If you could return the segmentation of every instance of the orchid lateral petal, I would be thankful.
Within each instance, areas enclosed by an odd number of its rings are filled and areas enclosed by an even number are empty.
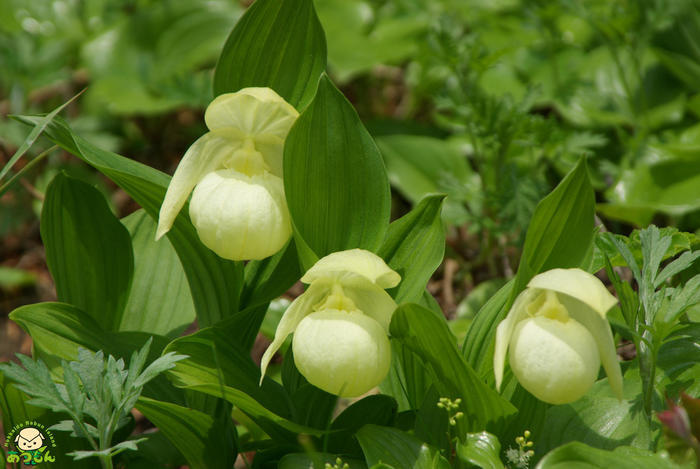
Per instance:
[[[363,276],[371,282],[382,288],[391,288],[397,286],[401,279],[399,274],[394,271],[386,264],[382,258],[369,251],[361,249],[352,249],[344,251],[332,253],[324,257],[314,264],[305,274],[301,280],[305,283],[311,283],[318,278],[326,278],[330,276],[338,276],[345,272],[351,272]]]
[[[268,365],[275,353],[282,345],[289,334],[293,332],[302,319],[313,312],[313,308],[323,301],[324,298],[330,294],[330,289],[331,281],[320,280],[314,283],[303,293],[292,302],[283,315],[277,327],[274,338],[272,342],[264,353],[261,360],[261,376],[260,383],[261,385]]]
[[[587,304],[582,302],[577,299],[564,294],[559,294],[559,299],[566,308],[572,319],[578,322],[586,328],[591,334],[595,340],[603,367],[608,377],[608,381],[617,398],[623,400],[623,384],[621,371],[615,344],[608,321]]]
[[[553,269],[539,274],[532,278],[528,284],[528,287],[554,291],[565,294],[578,300],[588,305],[594,310],[604,319],[607,312],[617,303],[617,299],[607,290],[602,282],[595,276],[587,272],[577,268],[570,269]]]
[[[221,168],[222,164],[237,148],[235,141],[211,133],[207,133],[194,142],[186,152],[177,168],[169,185],[161,207],[156,234],[156,240],[160,239],[163,235],[169,231],[175,219],[187,200],[190,194],[199,181],[208,173]]]
[[[505,365],[505,361],[510,341],[514,330],[517,324],[528,315],[525,306],[530,303],[537,292],[531,289],[526,289],[518,295],[506,317],[497,327],[496,334],[494,352],[494,371],[496,383],[496,389],[499,390],[502,383]]]
[[[351,299],[357,308],[366,315],[372,318],[376,321],[383,327],[384,331],[388,334],[390,322],[397,305],[391,296],[382,288],[365,277],[351,272],[347,272],[336,278],[342,287],[344,294]]]

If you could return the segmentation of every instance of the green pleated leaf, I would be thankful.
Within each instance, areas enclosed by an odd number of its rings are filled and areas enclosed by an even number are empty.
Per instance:
[[[422,442],[413,436],[394,428],[374,425],[367,425],[358,431],[356,435],[366,459],[367,464],[370,468],[376,464],[382,463],[398,469],[447,469],[451,467],[448,461],[442,457],[439,451]]]
[[[428,195],[421,200],[413,210],[401,218],[393,222],[389,227],[386,238],[378,253],[390,266],[401,275],[401,284],[388,292],[396,299],[397,303],[418,301],[422,295],[428,281],[442,261],[444,253],[445,235],[443,224],[441,220],[441,210],[445,195]]]
[[[549,407],[546,413],[545,425],[539,434],[533,433],[533,439],[537,437],[535,446],[538,451],[546,452],[569,442],[576,441],[594,446],[601,449],[611,450],[621,446],[630,446],[638,448],[648,448],[655,436],[639,403],[640,399],[641,381],[637,366],[625,372],[624,401],[619,401],[612,391],[606,379],[596,382],[588,393],[578,400],[570,404]]]
[[[193,409],[162,401],[141,397],[135,407],[157,426],[160,430],[183,455],[192,469],[227,469],[233,466],[236,455],[236,442],[225,431],[221,431],[222,424],[208,414]]]
[[[215,95],[236,91],[242,88],[255,86],[272,88],[287,101],[301,110],[314,94],[318,78],[326,66],[326,45],[325,36],[311,0],[257,0],[240,19],[229,36],[220,55],[215,72],[213,89]]]
[[[291,129],[285,144],[284,159],[285,191],[296,234],[319,257],[338,251],[355,248],[363,248],[375,252],[383,240],[388,226],[390,211],[390,190],[383,161],[375,144],[350,103],[325,75],[320,80],[316,96]]]
[[[131,233],[135,264],[133,281],[128,300],[118,329],[128,331],[139,331],[173,337],[177,336],[190,324],[194,321],[195,313],[189,286],[181,264],[174,249],[168,240],[155,242],[156,223],[142,209],[124,218],[122,222]]]
[[[331,426],[331,432],[328,437],[328,449],[333,452],[343,454],[357,454],[361,451],[353,435],[366,424],[386,426],[392,425],[396,417],[397,407],[396,401],[388,396],[379,394],[368,396],[354,403],[344,410],[333,422]]]
[[[72,304],[86,312],[105,330],[118,330],[129,292],[134,268],[131,240],[128,232],[111,211],[105,199],[98,190],[83,182],[59,173],[53,180],[47,189],[41,217],[41,234],[46,250],[47,264],[54,280],[59,301]]]
[[[241,294],[241,309],[264,304],[278,297],[288,290],[302,275],[297,256],[295,243],[292,238],[287,246],[274,256],[261,260],[251,261],[246,264],[243,290]]]
[[[589,254],[592,247],[594,232],[595,198],[588,174],[586,162],[583,157],[554,190],[537,205],[527,232],[512,298],[523,289],[535,274],[555,268],[566,268],[579,267]]]
[[[467,432],[485,428],[487,424],[497,422],[514,413],[516,409],[491,388],[487,386],[468,364],[457,348],[455,338],[450,331],[444,318],[421,306],[414,304],[406,304],[399,307],[393,315],[390,330],[392,337],[401,342],[419,356],[431,369],[435,376],[434,385],[441,397],[462,398],[460,409],[464,414],[464,418],[457,420],[458,434],[463,435]]]
[[[241,312],[215,325],[174,341],[164,351],[187,355],[189,358],[179,361],[173,369],[169,370],[168,374],[176,386],[226,399],[247,414],[274,439],[295,441],[292,432],[314,434],[320,434],[321,430],[317,430],[292,422],[293,412],[290,406],[290,398],[281,385],[266,377],[260,387],[260,371],[258,366],[254,364],[247,349],[241,347],[239,337],[246,334],[240,330],[245,321],[245,312]]]
[[[608,451],[595,448],[579,442],[573,442],[556,449],[547,454],[537,465],[535,469],[596,469],[605,468],[626,469],[676,469],[679,467],[667,458],[634,448],[626,447],[620,447],[613,451]]]
[[[541,272],[555,268],[568,268],[581,266],[592,252],[595,207],[594,194],[588,175],[585,160],[582,158],[553,191],[538,203],[528,229],[518,271],[512,286],[508,284],[482,308],[475,318],[466,336],[464,347],[465,356],[479,374],[483,374],[493,367],[493,344],[497,325],[506,315],[515,297],[522,291],[533,276]],[[509,290],[507,300],[503,301],[505,289]]]
[[[41,359],[51,368],[57,370],[61,365],[61,360],[71,361],[77,359],[79,347],[95,352],[102,350],[106,354],[129,361],[133,352],[141,348],[149,338],[153,339],[147,360],[149,363],[159,357],[168,340],[164,337],[141,332],[115,332],[103,330],[91,316],[72,305],[61,303],[52,303],[46,302],[19,307],[10,314],[10,318],[21,326],[33,339],[35,357]],[[162,375],[147,384],[144,390],[144,395],[157,397],[175,402],[181,400],[181,392],[171,386]]]
[[[487,432],[483,431],[478,433],[468,433],[465,443],[458,443],[456,449],[457,455],[461,461],[473,464],[483,469],[503,469],[503,464],[500,458],[501,445],[497,437]]]
[[[215,254],[201,243],[189,219],[187,206],[185,206],[177,217],[172,228],[168,233],[168,238],[178,255],[187,277],[200,326],[206,326],[215,323],[237,311],[243,273],[242,264],[222,259]],[[162,201],[170,179],[166,174],[130,159],[101,149],[95,146],[73,133],[64,120],[57,118],[47,127],[46,134],[51,140],[92,166],[123,188],[152,218],[157,219]],[[34,124],[42,118],[22,116],[20,120],[25,123]]]

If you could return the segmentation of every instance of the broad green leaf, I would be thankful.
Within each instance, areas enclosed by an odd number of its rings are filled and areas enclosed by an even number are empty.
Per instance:
[[[608,451],[589,446],[579,442],[573,442],[557,448],[546,455],[537,465],[535,469],[596,469],[603,468],[630,469],[677,469],[678,467],[668,459],[652,453],[634,448],[622,446],[613,451]]]
[[[608,193],[609,203],[598,205],[599,211],[608,217],[630,222],[640,227],[649,223],[656,212],[679,216],[700,209],[700,193],[697,189],[700,184],[700,162],[697,158],[697,153],[686,156],[678,155],[675,149],[660,146],[652,150],[656,155],[651,162],[641,162],[632,169],[625,170],[617,184]],[[698,144],[694,142],[692,146],[694,151],[697,152]]]
[[[451,467],[448,461],[441,456],[439,451],[425,444],[413,436],[394,428],[371,425],[365,426],[357,432],[356,436],[362,448],[368,466],[372,467],[376,464],[383,463],[398,469],[447,469]]]
[[[377,138],[377,142],[385,161],[390,182],[402,195],[415,205],[424,197],[431,193],[447,193],[443,206],[443,217],[448,223],[457,224],[464,223],[468,216],[464,203],[469,200],[479,196],[480,186],[478,176],[474,175],[468,164],[467,158],[455,143],[431,137],[412,135],[392,135]]]
[[[669,396],[676,396],[681,390],[692,396],[700,396],[700,349],[698,345],[700,341],[700,325],[696,323],[691,323],[674,332],[660,348],[658,353],[657,366],[660,371],[659,375],[663,378],[657,386]]]
[[[241,307],[245,308],[266,303],[278,297],[288,290],[302,275],[296,252],[295,242],[292,238],[287,246],[274,256],[261,260],[248,262],[245,267],[245,282],[241,296]]]
[[[424,399],[418,408],[415,414],[415,422],[413,426],[413,433],[417,437],[428,444],[447,452],[451,448],[450,433],[449,416],[446,410],[437,405],[441,397],[433,384],[424,395]]]
[[[189,358],[180,361],[168,374],[176,386],[226,399],[244,412],[274,439],[283,440],[295,439],[289,432],[299,432],[319,435],[320,431],[293,422],[290,398],[281,386],[269,378],[265,378],[260,386],[260,370],[253,362],[247,349],[242,348],[237,337],[241,335],[240,327],[245,321],[245,314],[239,313],[216,325],[199,331],[194,334],[173,341],[164,351],[187,355]]]
[[[440,214],[444,195],[430,195],[421,200],[413,210],[398,220],[394,221],[389,227],[386,238],[378,253],[387,263],[390,267],[401,275],[400,285],[388,291],[398,303],[419,301],[428,281],[443,259],[445,234]]]
[[[193,409],[162,401],[141,397],[135,407],[158,427],[161,431],[183,455],[192,469],[227,468],[232,467],[236,454],[236,443],[227,432],[221,431],[221,423],[208,414]]]
[[[142,209],[121,220],[131,234],[134,256],[134,276],[126,306],[119,325],[119,330],[139,331],[173,337],[177,336],[196,318],[192,298],[184,271],[175,251],[167,239],[159,242],[154,242],[156,223]]]
[[[48,187],[41,216],[41,235],[46,249],[47,263],[55,282],[58,300],[74,305],[87,313],[105,330],[118,330],[131,285],[134,267],[131,240],[127,230],[112,213],[101,193],[86,183],[59,173]]]
[[[257,0],[240,19],[227,39],[218,61],[214,77],[214,94],[218,95],[252,86],[272,88],[289,103],[301,110],[313,96],[318,79],[326,65],[326,43],[324,33],[315,11],[312,0]]]
[[[45,361],[52,370],[59,369],[61,359],[68,361],[75,360],[78,355],[78,349],[83,348],[93,352],[102,351],[106,354],[129,361],[134,350],[140,349],[150,337],[154,340],[149,352],[148,363],[157,359],[168,341],[165,337],[139,332],[113,332],[104,330],[86,313],[71,305],[60,303],[37,303],[18,308],[10,314],[10,318],[21,326],[33,339],[35,356]],[[144,395],[177,402],[181,400],[181,394],[169,384],[163,375],[145,386]]]
[[[611,450],[620,446],[633,446],[637,448],[648,448],[652,439],[652,431],[642,408],[639,404],[641,385],[638,369],[629,369],[625,374],[624,401],[619,401],[612,391],[606,378],[596,382],[588,393],[578,400],[570,404],[556,406],[552,406],[546,411],[545,424],[540,434],[532,433],[537,452],[546,452],[570,442],[575,441],[591,445],[597,448]]]
[[[291,398],[293,421],[300,424],[316,428],[327,428],[332,419],[333,412],[338,402],[338,397],[313,386],[306,379],[298,370],[294,361],[293,350],[289,347],[284,357],[282,365],[282,380],[284,386]]]
[[[464,462],[474,464],[483,469],[503,469],[503,464],[500,458],[501,445],[497,437],[487,432],[483,431],[478,433],[468,433],[465,443],[458,443],[456,448],[459,459]]]
[[[487,424],[500,421],[507,416],[515,412],[515,408],[484,383],[467,362],[457,348],[455,337],[451,334],[444,318],[416,304],[406,304],[399,307],[393,315],[390,329],[392,337],[401,342],[422,358],[434,374],[434,384],[441,397],[462,398],[460,409],[464,414],[464,418],[458,420],[458,434],[464,435],[466,431],[483,429]]]
[[[380,385],[380,390],[397,400],[399,411],[405,411],[419,408],[433,380],[420,356],[399,340],[391,338],[392,362],[388,375]]]
[[[389,221],[390,201],[390,190],[383,163],[377,148],[352,106],[324,74],[321,78],[315,98],[298,119],[286,139],[284,157],[285,192],[296,233],[319,258],[333,252],[356,248],[376,251],[384,238]]]
[[[367,424],[386,426],[392,425],[396,417],[397,405],[395,400],[391,397],[379,394],[368,396],[354,403],[341,412],[331,425],[331,432],[328,437],[328,449],[333,452],[343,454],[358,454],[360,450],[353,436],[360,428]]]
[[[242,284],[242,264],[225,260],[217,256],[200,242],[195,230],[190,221],[186,207],[180,212],[167,237],[178,254],[187,277],[200,326],[204,327],[214,323],[228,316],[237,310],[240,291]],[[63,148],[97,169],[121,187],[156,220],[170,179],[166,174],[130,159],[98,148],[75,134],[62,119],[56,118],[46,130],[48,137]],[[20,120],[31,125],[41,118],[22,116]]]
[[[390,9],[382,14],[381,4],[374,6],[368,1],[321,0],[316,2],[320,18],[325,29],[332,32],[328,39],[328,48],[330,68],[334,77],[341,83],[345,83],[360,74],[368,72],[375,66],[383,64],[397,64],[417,54],[422,36],[430,21],[424,9],[419,8],[407,14],[398,9]]]
[[[522,291],[533,276],[541,272],[556,268],[566,268],[577,267],[584,262],[591,252],[594,232],[594,193],[589,180],[585,159],[582,158],[553,191],[538,203],[528,229],[518,271],[512,286],[508,284],[500,291],[510,290],[510,295],[500,308],[497,306],[503,298],[500,292],[489,301],[475,318],[465,339],[464,352],[468,360],[481,375],[493,366],[493,343],[497,324],[504,318],[516,296]]]

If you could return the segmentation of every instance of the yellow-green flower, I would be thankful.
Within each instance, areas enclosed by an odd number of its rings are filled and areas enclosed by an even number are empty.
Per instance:
[[[497,327],[494,360],[494,369],[497,388],[501,385],[507,351],[512,371],[522,386],[539,399],[552,404],[562,404],[575,401],[586,393],[596,380],[601,362],[606,372],[610,386],[618,398],[622,400],[622,378],[614,341],[605,314],[618,302],[596,277],[580,269],[553,269],[533,277],[528,286],[517,298],[507,316]]]
[[[378,385],[388,373],[391,359],[391,347],[387,336],[390,321],[397,304],[384,289],[396,286],[402,280],[397,273],[389,268],[381,258],[366,250],[354,249],[331,254],[319,260],[300,280],[309,285],[306,291],[292,302],[280,321],[273,341],[262,357],[261,372],[263,377],[272,357],[290,333],[294,333],[292,346],[295,364],[303,376],[312,384],[330,393],[346,397],[358,396]]]
[[[291,235],[291,225],[282,182],[282,161],[284,141],[299,112],[270,88],[246,88],[237,92],[220,95],[211,102],[205,113],[205,122],[210,131],[201,137],[188,149],[175,172],[167,191],[161,207],[156,239],[167,233],[189,196],[193,192],[189,210],[192,221],[202,242],[223,258],[234,260],[262,259],[273,254],[283,247]]]

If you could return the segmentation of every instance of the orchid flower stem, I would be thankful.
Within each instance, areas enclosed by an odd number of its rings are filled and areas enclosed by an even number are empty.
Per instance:
[[[637,345],[637,349],[639,354],[639,360],[640,372],[642,380],[642,388],[643,404],[647,419],[650,420],[652,413],[652,403],[654,391],[656,360],[656,351],[653,345],[653,335],[651,331],[645,330],[642,335],[641,339]]]

